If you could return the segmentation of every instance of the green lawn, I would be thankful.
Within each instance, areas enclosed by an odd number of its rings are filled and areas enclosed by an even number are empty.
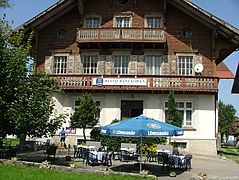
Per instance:
[[[0,164],[0,179],[15,180],[19,179],[24,180],[43,180],[47,179],[62,180],[76,180],[74,179],[90,180],[94,179],[101,180],[101,179],[106,180],[128,180],[147,179],[152,180],[152,178],[141,178],[137,176],[133,176],[113,175],[109,175],[93,174],[79,173],[61,172],[54,170],[46,169],[42,169],[34,167],[29,167],[17,165],[10,164]]]
[[[222,153],[225,157],[233,160],[237,163],[239,164],[239,150],[234,147],[236,146],[227,146],[229,147],[225,147],[221,148],[221,152],[219,153]]]

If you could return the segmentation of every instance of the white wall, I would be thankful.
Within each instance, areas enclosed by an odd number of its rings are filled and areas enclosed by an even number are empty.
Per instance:
[[[101,108],[102,106],[100,121],[100,125],[105,125],[110,124],[112,120],[116,119],[120,119],[121,113],[121,100],[143,100],[143,115],[151,117],[163,121],[164,121],[164,102],[167,101],[167,94],[135,94],[127,93],[129,94],[117,93],[108,93],[100,94],[102,93],[97,93],[92,95],[95,100],[101,101]],[[177,137],[180,139],[211,139],[215,138],[215,96],[213,95],[177,95],[176,93],[175,97],[176,101],[182,100],[193,101],[193,125],[194,131],[185,131],[184,136],[182,137]],[[58,113],[65,113],[72,114],[74,107],[74,101],[78,98],[80,94],[74,93],[70,94],[66,94],[68,93],[60,95],[56,93],[54,97],[56,108]],[[69,126],[68,122],[62,126]],[[68,120],[71,118],[68,116]]]

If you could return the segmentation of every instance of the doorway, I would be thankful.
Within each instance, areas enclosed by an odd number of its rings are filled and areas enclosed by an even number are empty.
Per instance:
[[[122,100],[121,103],[121,120],[123,120],[134,117],[139,116],[142,114],[143,114],[143,101],[136,101]]]

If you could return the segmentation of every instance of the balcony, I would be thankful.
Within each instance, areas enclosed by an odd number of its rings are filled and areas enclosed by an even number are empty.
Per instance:
[[[157,91],[167,91],[172,90],[182,92],[218,92],[218,78],[214,77],[202,77],[192,76],[188,77],[182,76],[145,76],[119,75],[121,76],[113,75],[103,75],[105,76],[97,75],[52,75],[57,79],[58,85],[61,89],[66,90],[83,90],[106,91],[150,91],[150,92]],[[97,84],[97,80],[105,81],[101,85]]]
[[[78,43],[101,42],[147,42],[160,43],[164,43],[166,40],[163,29],[153,28],[126,28],[122,29],[116,28],[79,28],[77,32],[77,41]]]

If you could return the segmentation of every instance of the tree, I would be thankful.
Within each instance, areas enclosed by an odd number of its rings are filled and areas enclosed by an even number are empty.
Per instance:
[[[168,100],[168,115],[166,121],[167,123],[180,127],[182,127],[182,124],[183,118],[179,111],[177,109],[177,105],[175,101],[174,94],[174,92],[173,91],[169,91]]]
[[[70,119],[70,123],[71,127],[78,128],[82,128],[83,130],[84,141],[86,142],[85,129],[89,127],[92,127],[96,125],[98,121],[98,117],[97,116],[99,109],[95,102],[90,94],[86,93],[83,93],[82,95],[82,99],[81,97],[78,98],[79,102],[79,106],[75,111],[71,117]]]
[[[0,0],[0,7],[5,8],[11,7],[11,5],[10,5],[8,0]]]
[[[0,137],[4,138],[8,134],[14,134],[19,136],[23,141],[26,136],[41,137],[45,135],[53,135],[62,123],[65,117],[64,115],[54,116],[54,104],[52,100],[52,96],[54,92],[60,92],[56,85],[56,81],[46,74],[35,70],[33,73],[29,65],[30,58],[32,50],[32,35],[27,40],[24,36],[23,29],[13,33],[7,21],[3,19],[0,19],[0,91]]]
[[[236,111],[232,104],[225,104],[221,101],[219,101],[219,113],[218,111],[219,117],[219,132],[221,132],[222,138],[225,134],[227,140],[231,130],[232,130],[233,126],[233,123],[236,118],[236,115],[235,117]]]

